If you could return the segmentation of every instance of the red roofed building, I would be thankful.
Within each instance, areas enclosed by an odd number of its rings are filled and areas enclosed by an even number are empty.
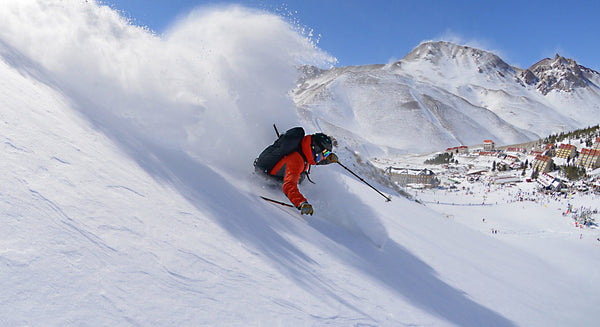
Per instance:
[[[460,146],[456,147],[448,148],[447,147],[446,152],[451,153],[468,153],[468,147],[466,146]]]
[[[575,146],[568,144],[561,144],[558,149],[556,153],[556,157],[562,158],[565,159],[570,159],[574,157],[577,153],[577,149]]]
[[[585,149],[582,149],[581,153],[577,162],[577,165],[590,169],[595,169],[599,167],[600,167],[600,151],[595,149],[589,149],[583,148]]]
[[[523,153],[525,152],[525,149],[523,148],[514,147],[510,147],[506,149],[506,152]]]
[[[484,144],[483,144],[485,152],[486,151],[491,151],[495,149],[495,143],[491,140],[484,140]]]
[[[532,165],[532,170],[536,170],[539,172],[548,172],[552,170],[554,165],[552,158],[545,156],[541,155],[537,155]]]
[[[600,150],[600,137],[597,137],[594,144],[593,143],[592,148],[596,150]]]
[[[537,177],[537,182],[543,186],[544,187],[550,189],[558,190],[561,186],[561,182],[552,176],[544,172],[543,172]]]
[[[498,157],[499,153],[498,152],[488,151],[480,151],[479,154],[481,156],[487,156]]]

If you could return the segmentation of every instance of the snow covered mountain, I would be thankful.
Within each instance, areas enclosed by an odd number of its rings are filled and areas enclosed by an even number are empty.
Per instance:
[[[327,63],[330,57],[277,16],[236,6],[197,10],[175,23],[167,34],[158,36],[131,24],[113,10],[93,0],[3,0],[0,13],[0,326],[309,326],[593,326],[599,319],[600,285],[597,230],[575,230],[561,215],[562,204],[502,202],[494,206],[467,208],[465,216],[442,213],[404,198],[369,174],[367,180],[394,198],[389,203],[337,166],[315,167],[311,177],[318,183],[302,185],[301,189],[314,206],[316,215],[300,220],[297,213],[261,200],[257,194],[286,200],[279,189],[270,188],[253,176],[252,160],[273,139],[272,122],[278,122],[280,129],[302,124],[309,133],[324,129],[340,138],[340,156],[345,163],[358,164],[367,152],[385,150],[386,140],[375,130],[346,129],[342,124],[359,122],[341,99],[337,103],[339,119],[305,108],[300,118],[288,93],[297,80],[297,63]],[[486,214],[490,223],[499,225],[503,233],[492,237],[479,222]],[[473,114],[490,120],[484,127],[500,124],[500,120],[473,105]],[[429,86],[430,97],[443,90]],[[589,199],[568,199],[576,205]],[[435,102],[419,95],[423,103]],[[423,106],[415,100],[413,111]]]
[[[493,53],[441,41],[423,43],[399,61],[393,64],[335,68],[328,70],[321,70],[310,67],[303,67],[304,75],[294,93],[295,102],[314,120],[327,122],[356,136],[371,135],[364,142],[386,146],[384,153],[392,153],[396,150],[415,152],[435,151],[451,146],[480,144],[485,139],[491,139],[500,144],[512,144],[534,140],[552,133],[594,125],[600,122],[600,74],[557,55],[554,60],[545,59],[525,70],[510,66]]]

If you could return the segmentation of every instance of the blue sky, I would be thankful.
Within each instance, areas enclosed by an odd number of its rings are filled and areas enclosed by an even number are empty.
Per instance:
[[[471,0],[458,1],[444,0],[248,0],[241,1],[187,0],[102,0],[101,2],[121,11],[139,25],[146,26],[160,34],[179,16],[184,15],[195,7],[207,5],[235,3],[280,14],[293,22],[314,30],[315,35],[319,35],[319,47],[339,59],[338,66],[374,64],[385,63],[400,59],[424,40],[444,40],[492,51],[510,64],[524,69],[545,57],[553,57],[557,53],[565,57],[574,59],[580,64],[600,72],[600,0],[547,1],[527,0],[507,0],[503,1]]]

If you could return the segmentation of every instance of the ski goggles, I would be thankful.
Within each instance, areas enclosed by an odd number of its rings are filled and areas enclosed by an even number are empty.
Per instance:
[[[323,152],[317,154],[316,161],[317,162],[319,162],[324,159],[328,157],[332,152],[328,150],[324,150]]]

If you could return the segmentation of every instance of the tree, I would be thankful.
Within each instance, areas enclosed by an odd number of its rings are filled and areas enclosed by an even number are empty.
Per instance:
[[[586,169],[583,167],[572,165],[568,165],[566,166],[561,166],[560,168],[561,170],[569,180],[578,180],[586,176]]]
[[[539,173],[538,169],[536,169],[532,172],[531,177],[531,179],[537,179],[539,175]]]
[[[452,152],[448,153],[442,153],[431,159],[426,160],[424,164],[445,164],[452,163],[455,161],[451,159],[453,157]]]

